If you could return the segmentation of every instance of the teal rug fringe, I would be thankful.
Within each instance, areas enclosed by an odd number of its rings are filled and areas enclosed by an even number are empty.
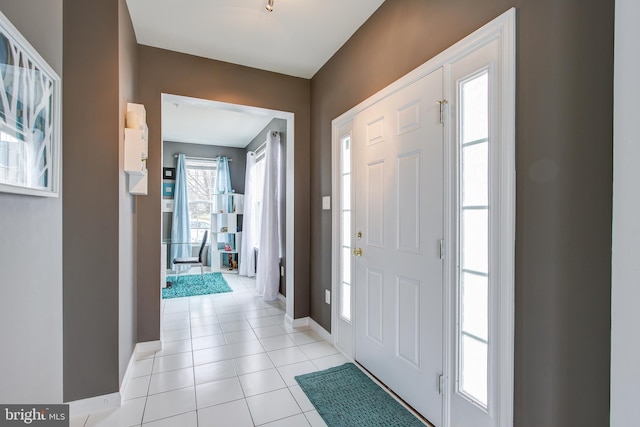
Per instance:
[[[176,283],[176,275],[167,276],[167,281],[172,283],[171,288],[162,288],[162,298],[165,299],[204,295],[220,293],[233,292],[220,272],[204,273],[205,284],[203,285],[201,274],[190,274],[180,275],[179,279],[179,283]]]
[[[425,427],[423,423],[352,363],[346,363],[344,365],[317,372],[296,376],[296,380],[325,422],[330,427],[374,427],[378,426],[393,427]]]

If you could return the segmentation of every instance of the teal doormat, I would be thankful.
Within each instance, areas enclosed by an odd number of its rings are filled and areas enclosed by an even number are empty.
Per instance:
[[[296,376],[296,380],[325,422],[330,427],[393,427],[424,427],[425,425],[351,362],[344,365],[317,372]]]
[[[164,299],[204,295],[220,293],[233,292],[222,275],[218,272],[204,274],[204,286],[201,274],[196,274],[180,275],[178,284],[176,281],[176,276],[167,276],[167,281],[172,282],[171,288],[162,288],[162,298]]]

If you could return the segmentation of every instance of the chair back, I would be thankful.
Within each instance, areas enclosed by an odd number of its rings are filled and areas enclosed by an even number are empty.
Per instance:
[[[208,230],[205,230],[203,237],[203,238],[199,252],[199,254],[198,258],[200,262],[200,263],[204,263],[203,256],[204,248],[207,240],[208,234]]]

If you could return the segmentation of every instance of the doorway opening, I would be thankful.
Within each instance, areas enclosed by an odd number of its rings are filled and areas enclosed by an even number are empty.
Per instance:
[[[294,113],[170,94],[162,94],[162,157],[163,169],[162,186],[163,190],[162,209],[162,283],[166,283],[166,275],[170,270],[171,219],[174,205],[171,193],[176,181],[171,176],[175,171],[178,154],[185,154],[192,194],[196,194],[189,206],[190,235],[180,244],[187,244],[196,257],[205,231],[209,234],[205,263],[207,270],[238,273],[242,258],[238,249],[242,227],[242,215],[237,215],[244,200],[246,155],[250,150],[259,156],[269,132],[278,131],[281,146],[280,181],[283,187],[281,204],[282,224],[280,298],[286,299],[286,315],[293,317],[294,271],[293,231],[294,227],[293,207],[294,203]],[[220,210],[215,205],[218,198],[209,187],[215,185],[217,161],[221,156],[231,160],[228,165],[231,187],[228,191],[235,207],[225,211],[224,224],[220,224]]]

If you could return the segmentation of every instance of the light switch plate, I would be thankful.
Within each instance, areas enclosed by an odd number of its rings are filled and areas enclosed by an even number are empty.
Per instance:
[[[325,210],[330,210],[331,208],[331,196],[323,196],[322,199],[322,209]]]
[[[327,304],[331,304],[331,294],[330,290],[325,290],[325,303]]]

